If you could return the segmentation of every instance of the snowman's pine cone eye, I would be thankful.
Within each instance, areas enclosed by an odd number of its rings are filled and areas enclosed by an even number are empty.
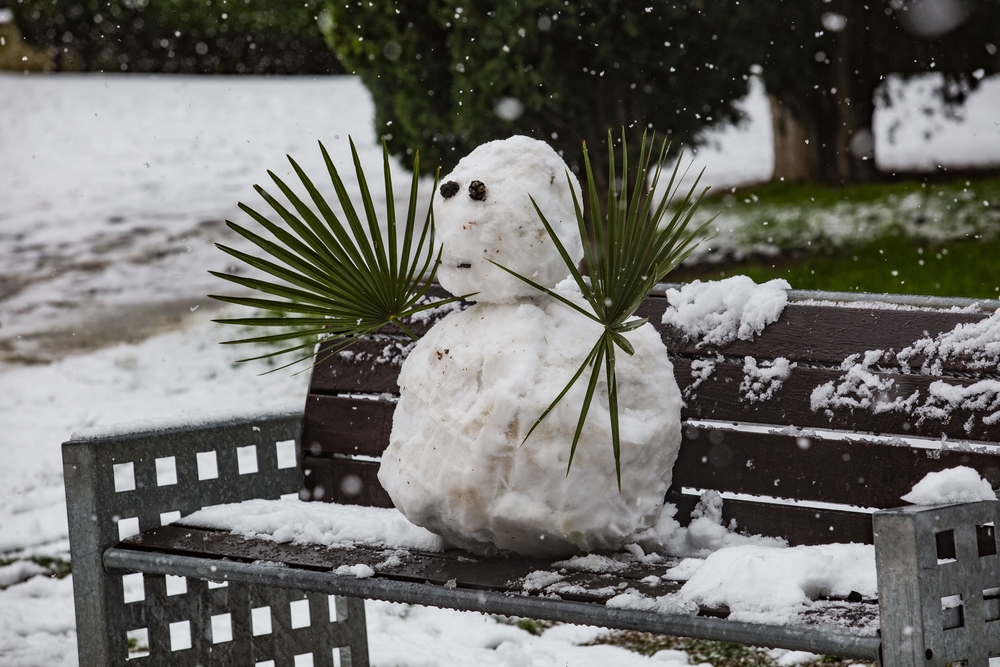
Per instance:
[[[439,190],[441,195],[446,199],[448,199],[456,195],[460,188],[459,184],[454,181],[448,181],[440,186]]]
[[[486,199],[487,193],[486,185],[481,181],[475,180],[470,183],[469,190],[469,194],[470,198],[476,201],[483,201]]]

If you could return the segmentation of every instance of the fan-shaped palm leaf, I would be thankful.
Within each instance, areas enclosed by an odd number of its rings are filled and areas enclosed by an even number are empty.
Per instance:
[[[630,355],[635,351],[624,334],[646,324],[646,318],[634,318],[634,314],[649,291],[690,254],[701,240],[701,234],[712,219],[689,230],[690,223],[708,188],[695,197],[701,175],[682,199],[677,201],[679,159],[663,195],[653,208],[664,160],[670,145],[663,141],[652,175],[652,182],[648,181],[653,142],[643,137],[635,183],[629,195],[627,148],[623,131],[621,191],[615,189],[616,163],[611,132],[608,136],[610,175],[605,219],[600,216],[601,208],[586,144],[583,149],[593,236],[583,246],[587,279],[580,271],[540,209],[534,206],[588,305],[589,310],[513,271],[500,267],[536,288],[602,325],[603,331],[587,357],[562,391],[532,425],[525,440],[565,396],[573,385],[590,369],[590,376],[571,446],[568,475],[595,392],[602,366],[608,391],[613,450],[619,489],[621,484],[619,410],[615,364],[616,347]],[[575,191],[571,186],[579,231],[583,238],[588,238],[586,219]]]
[[[219,323],[257,327],[293,328],[280,333],[229,340],[225,344],[289,344],[281,349],[241,362],[299,352],[300,356],[285,366],[311,358],[319,341],[334,339],[327,351],[335,352],[391,324],[415,340],[416,336],[402,320],[418,312],[459,300],[461,296],[427,304],[423,299],[436,273],[440,252],[434,253],[433,207],[429,205],[422,229],[417,229],[419,154],[415,157],[407,211],[402,233],[402,249],[397,242],[397,221],[387,149],[383,141],[383,164],[386,205],[386,235],[382,231],[355,145],[350,139],[353,163],[360,191],[363,216],[356,209],[342,179],[322,143],[320,149],[343,215],[343,223],[305,172],[289,157],[294,172],[307,193],[312,207],[272,171],[267,173],[291,207],[285,206],[260,186],[254,187],[278,218],[278,222],[241,203],[239,207],[272,236],[272,240],[229,220],[228,226],[264,253],[258,256],[217,243],[223,252],[278,281],[211,271],[214,276],[274,298],[210,295],[220,301],[266,311],[264,316],[217,319]]]

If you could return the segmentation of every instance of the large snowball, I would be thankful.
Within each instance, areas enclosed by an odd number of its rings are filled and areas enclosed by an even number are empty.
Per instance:
[[[496,547],[542,557],[562,556],[583,551],[620,548],[638,531],[651,527],[657,520],[680,443],[680,397],[667,352],[654,328],[646,325],[628,334],[636,355],[616,354],[620,413],[622,490],[617,490],[606,386],[602,378],[568,476],[566,472],[572,438],[586,388],[587,373],[522,446],[529,428],[571,378],[598,338],[600,328],[582,315],[546,298],[544,302],[505,305],[479,304],[443,319],[416,345],[404,363],[399,378],[401,398],[395,412],[390,443],[383,456],[378,479],[406,518],[472,551],[487,552]]]
[[[532,196],[576,263],[582,258],[582,247],[567,175],[579,197],[579,184],[562,159],[547,143],[522,136],[482,144],[459,162],[453,172],[443,178],[434,199],[435,223],[439,241],[443,243],[442,261],[437,274],[440,284],[453,295],[477,294],[472,301],[509,304],[518,298],[537,296],[537,290],[491,264],[490,259],[547,287],[552,287],[568,275],[569,271],[528,198]]]

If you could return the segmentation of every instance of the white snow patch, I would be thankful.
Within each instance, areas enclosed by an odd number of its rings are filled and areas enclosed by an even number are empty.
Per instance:
[[[334,574],[345,576],[354,576],[357,578],[368,578],[374,576],[375,572],[372,567],[365,564],[357,564],[353,565],[342,565],[334,570]]]
[[[77,647],[74,606],[72,596],[72,577],[59,579],[38,576],[0,591],[0,662],[6,667],[57,667],[71,667],[77,665]]]
[[[970,368],[985,370],[1000,371],[1000,311],[996,311],[992,316],[978,322],[959,324],[950,331],[944,332],[933,338],[929,337],[921,338],[899,352],[897,357],[905,370],[909,370],[908,362],[915,357],[924,356],[920,371],[926,374],[941,375],[944,363],[951,361],[961,361]]]
[[[259,409],[236,408],[225,410],[199,410],[180,415],[84,427],[71,433],[70,441],[85,441],[112,438],[150,432],[162,432],[181,428],[204,427],[211,425],[269,419],[279,416],[290,416],[301,415],[303,411],[303,401],[298,400],[275,405],[265,410]]]
[[[861,354],[851,355],[842,362],[841,369],[846,372],[837,382],[831,381],[817,387],[812,392],[810,402],[812,411],[824,410],[831,419],[835,409],[870,409],[876,414],[892,411],[911,411],[919,397],[919,390],[906,398],[898,397],[890,401],[887,394],[896,382],[892,379],[879,376],[871,367],[883,358],[885,354],[883,350],[870,350],[865,352],[863,360],[859,361]]]
[[[636,542],[647,552],[656,552],[669,556],[702,558],[723,547],[746,544],[753,544],[777,547],[786,545],[785,540],[757,535],[744,535],[736,532],[735,521],[728,527],[722,525],[722,497],[718,492],[709,490],[703,493],[701,499],[691,514],[692,519],[687,527],[681,527],[675,517],[677,510],[673,504],[665,503],[657,523],[651,528],[638,534]]]
[[[820,655],[805,651],[795,651],[784,649],[772,649],[768,652],[768,656],[775,661],[778,667],[792,667],[795,665],[816,661],[823,657]]]
[[[744,378],[740,386],[741,400],[752,402],[769,401],[780,388],[791,372],[798,364],[789,362],[787,358],[779,357],[771,361],[764,361],[759,366],[757,360],[750,356],[746,356],[744,362]]]
[[[697,280],[679,289],[671,288],[666,291],[669,304],[662,318],[662,323],[678,328],[690,339],[701,339],[698,346],[707,345],[724,346],[737,339],[750,340],[779,318],[788,300],[787,293],[791,286],[784,279],[775,279],[757,286],[748,276],[734,276],[723,280],[703,282]]]
[[[729,607],[732,620],[756,622],[785,623],[793,615],[803,610],[809,601],[822,596],[848,596],[853,590],[866,598],[876,598],[877,592],[874,546],[849,543],[781,548],[746,545],[723,548],[708,556],[700,569],[692,575],[677,594],[684,601],[711,607]]]
[[[663,578],[678,581],[687,581],[704,563],[704,558],[683,558],[679,564],[669,569],[664,573]]]
[[[565,578],[561,573],[542,570],[538,570],[528,574],[523,581],[523,589],[530,592],[531,591],[544,589],[553,584],[561,581]]]
[[[902,500],[915,505],[933,505],[972,502],[998,499],[988,480],[983,479],[975,469],[965,466],[959,466],[941,471],[928,473],[922,480],[915,484],[910,492],[902,496]]]
[[[47,574],[48,570],[32,561],[23,560],[25,561],[16,561],[8,565],[0,566],[0,590],[27,580],[35,576]]]
[[[693,360],[691,364],[691,375],[695,380],[683,390],[683,395],[686,400],[694,397],[698,388],[714,373],[717,361],[723,361],[722,355],[718,355],[718,360],[698,359]]]
[[[600,573],[611,572],[620,572],[628,568],[628,563],[598,554],[589,554],[585,556],[575,556],[570,559],[553,563],[553,567],[567,568],[568,570]]]
[[[919,423],[926,419],[933,419],[947,421],[955,410],[964,410],[972,412],[989,413],[979,416],[984,425],[991,425],[1000,421],[1000,381],[990,379],[980,381],[968,386],[952,385],[944,381],[934,381],[928,389],[928,396],[923,404],[912,412],[919,417]],[[967,433],[971,433],[976,417],[973,413],[963,426]]]
[[[178,521],[177,525],[225,530],[244,536],[271,540],[279,543],[312,544],[340,547],[359,545],[441,552],[447,546],[442,538],[410,523],[395,509],[284,500],[258,500],[207,507]]]

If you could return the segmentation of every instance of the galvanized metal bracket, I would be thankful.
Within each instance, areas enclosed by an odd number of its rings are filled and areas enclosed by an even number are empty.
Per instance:
[[[1000,515],[1000,500],[937,506],[915,506],[876,512],[873,516],[881,623],[883,667],[943,667],[951,663],[965,662],[966,667],[988,667],[990,656],[1000,655],[1000,559],[998,555],[995,526]]]

